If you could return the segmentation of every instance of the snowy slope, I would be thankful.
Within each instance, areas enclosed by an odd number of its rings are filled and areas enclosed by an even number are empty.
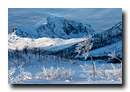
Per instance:
[[[115,49],[115,54],[117,57],[122,58],[122,39],[121,41],[117,42],[114,44],[103,47],[101,47],[101,48],[90,51],[90,54],[95,57],[99,57],[98,56],[100,57],[103,56],[108,56],[108,53],[113,52],[114,52]]]
[[[47,37],[54,38],[66,38],[64,39],[73,38],[80,38],[84,36],[85,35],[92,34],[90,35],[94,34],[98,34],[97,33],[89,24],[81,23],[77,21],[73,20],[68,20],[63,17],[48,17],[44,19],[35,25],[31,27],[27,27],[15,28],[15,29],[14,33],[18,36],[23,37],[34,38],[38,39],[37,38]]]
[[[63,49],[71,46],[86,39],[87,38],[77,38],[69,39],[55,38],[51,38],[45,37],[37,39],[27,38],[18,37],[17,35],[13,34],[9,34],[8,37],[8,49],[16,50],[16,46],[19,50],[22,50],[25,46],[29,46],[31,48],[35,47],[39,48],[38,47],[42,48],[46,50],[55,50],[53,51]]]

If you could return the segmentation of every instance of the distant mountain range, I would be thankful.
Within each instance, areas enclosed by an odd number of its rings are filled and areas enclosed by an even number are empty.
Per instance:
[[[80,38],[84,36],[85,35],[92,34],[90,35],[97,34],[97,32],[92,28],[90,24],[83,23],[77,22],[79,21],[65,19],[64,17],[48,17],[46,18],[35,25],[31,27],[28,27],[14,28],[13,32],[14,31],[16,35],[22,37],[34,38],[38,39],[37,38],[47,37],[54,38],[62,38],[66,39],[75,38]]]

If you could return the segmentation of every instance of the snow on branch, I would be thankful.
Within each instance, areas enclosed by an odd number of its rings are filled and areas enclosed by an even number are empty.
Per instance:
[[[114,52],[108,53],[108,56],[112,57],[108,59],[116,59],[120,61],[121,63],[122,61],[118,58],[117,58],[115,54],[115,49]]]
[[[108,59],[114,59],[116,57],[115,54],[115,49],[113,54],[113,52],[109,53],[108,52],[108,56],[112,57]]]
[[[92,46],[93,48],[93,43],[90,42],[95,39],[93,38],[91,38],[95,35],[91,36],[89,33],[89,36],[85,36],[83,37],[87,39],[86,40],[80,43],[79,42],[76,48],[76,51],[74,51],[78,53],[76,57],[74,58],[77,58],[81,53],[84,57],[85,55],[85,60],[86,60],[89,54],[88,51],[91,50]]]

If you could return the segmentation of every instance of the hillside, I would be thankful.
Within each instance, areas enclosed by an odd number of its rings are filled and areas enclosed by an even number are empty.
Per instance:
[[[91,51],[90,50],[90,54],[94,57],[96,58],[94,59],[104,58],[102,57],[108,58],[108,52],[109,54],[111,50],[113,52],[115,49],[116,55],[118,58],[122,58],[122,22],[120,22],[118,23],[111,28],[107,30],[106,31],[99,34],[94,35],[93,39],[94,37],[94,39],[92,43],[93,43],[93,47]],[[61,50],[58,52],[62,52],[70,56],[74,56],[73,57],[77,55],[76,51],[75,53],[76,47],[77,44],[75,44],[72,46]],[[85,58],[82,56],[78,57],[81,58]]]

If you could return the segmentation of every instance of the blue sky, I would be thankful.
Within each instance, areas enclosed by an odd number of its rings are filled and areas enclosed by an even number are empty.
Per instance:
[[[34,25],[38,22],[49,16],[55,16],[66,17],[64,18],[69,19],[76,20],[82,23],[86,23],[91,25],[97,32],[101,32],[106,30],[110,28],[114,25],[120,21],[122,21],[122,8],[8,8],[8,33],[11,33],[14,27],[29,27]]]

